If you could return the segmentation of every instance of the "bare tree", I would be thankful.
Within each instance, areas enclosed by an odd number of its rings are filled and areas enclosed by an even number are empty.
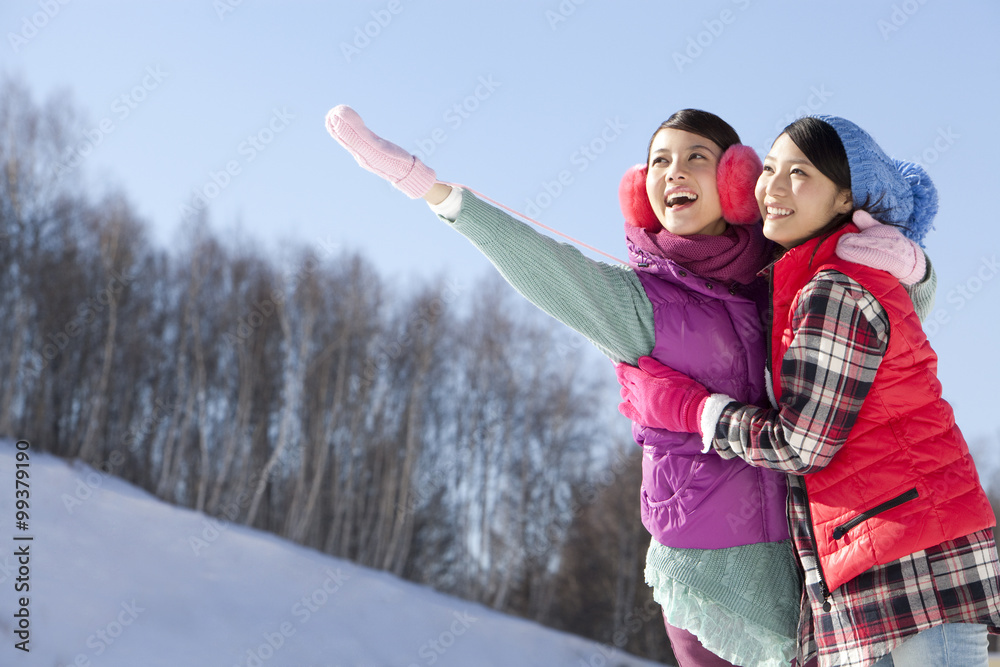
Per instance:
[[[257,483],[246,519],[247,523],[253,523],[265,490],[281,460],[294,445],[293,441],[298,440],[299,426],[299,414],[314,327],[318,315],[309,294],[316,286],[307,276],[304,280],[298,280],[295,286],[278,285],[273,294],[279,294],[288,289],[306,295],[293,303],[297,307],[293,314],[286,305],[287,297],[271,300],[282,331],[286,356],[283,366],[283,401],[276,443]],[[297,321],[297,331],[293,331],[293,316]]]
[[[95,234],[99,244],[99,257],[103,275],[112,277],[105,283],[101,282],[94,298],[97,304],[106,307],[106,326],[104,330],[100,370],[92,390],[92,403],[84,437],[78,455],[81,459],[93,461],[99,447],[99,439],[106,417],[106,408],[115,356],[115,349],[118,327],[119,302],[123,293],[129,289],[130,280],[128,276],[132,273],[137,241],[141,234],[139,226],[124,199],[115,197],[98,210],[103,214],[95,222],[96,227]]]
[[[634,609],[644,609],[641,559],[648,537],[637,522],[634,471],[619,473],[592,493],[594,468],[612,442],[598,403],[598,380],[575,353],[562,354],[563,329],[524,303],[494,274],[465,291],[441,280],[415,286],[383,278],[361,254],[346,254],[320,263],[313,252],[299,249],[291,272],[280,272],[276,258],[243,240],[219,240],[204,215],[192,222],[182,242],[168,252],[148,246],[143,226],[122,194],[94,201],[75,181],[86,166],[71,147],[81,122],[64,102],[35,106],[22,84],[0,81],[0,306],[8,315],[0,323],[8,354],[0,356],[0,434],[28,436],[60,455],[84,459],[181,505],[284,535],[299,542],[527,617],[606,640],[617,632],[629,633],[629,648],[655,654],[665,642],[660,622],[633,631]]]

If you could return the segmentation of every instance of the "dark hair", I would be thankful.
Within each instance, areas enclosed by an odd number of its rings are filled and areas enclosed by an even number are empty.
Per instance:
[[[787,134],[810,162],[840,190],[851,191],[851,175],[849,161],[843,143],[834,127],[825,121],[812,117],[803,117],[786,126],[781,134]],[[823,242],[851,221],[855,210],[864,209],[876,217],[885,211],[877,203],[866,200],[861,206],[852,206],[850,211],[836,215],[824,226],[815,232],[808,240],[820,237],[824,239],[814,248],[813,257]]]
[[[803,117],[786,126],[783,130],[815,167],[841,190],[851,190],[851,176],[849,163],[845,148],[837,132],[829,123],[812,117]]]
[[[723,152],[732,145],[741,143],[739,136],[733,127],[716,115],[699,109],[681,109],[673,114],[657,128],[651,137],[647,149],[647,164],[648,164],[653,141],[658,133],[664,129],[676,129],[696,134],[710,140],[719,146]]]
[[[843,143],[833,126],[826,122],[812,117],[803,117],[789,124],[784,131],[817,170],[832,181],[839,190],[851,191],[851,176],[849,162]],[[838,214],[825,225],[814,233],[810,238],[824,237],[813,253],[813,257],[824,241],[851,221],[853,213],[853,209],[845,213]]]

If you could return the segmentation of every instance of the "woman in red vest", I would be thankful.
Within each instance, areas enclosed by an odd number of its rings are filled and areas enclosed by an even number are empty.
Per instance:
[[[1000,633],[1000,570],[992,527],[997,523],[951,408],[942,398],[936,359],[905,291],[890,273],[837,258],[837,244],[851,244],[853,234],[884,222],[902,227],[919,242],[937,210],[937,191],[918,165],[891,160],[863,129],[839,117],[819,116],[792,122],[774,142],[755,190],[768,236],[785,250],[770,268],[772,298],[769,364],[771,406],[747,405],[708,391],[690,379],[645,357],[638,368],[619,366],[624,413],[641,424],[702,434],[703,443],[725,458],[739,457],[754,465],[789,472],[789,524],[804,579],[799,629],[799,664],[816,659],[819,665],[987,665],[987,633]]]

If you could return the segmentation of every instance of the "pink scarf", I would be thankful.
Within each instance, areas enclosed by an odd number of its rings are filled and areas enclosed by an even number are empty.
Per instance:
[[[727,225],[726,231],[720,236],[700,235],[678,236],[664,229],[654,233],[644,229],[626,224],[625,228],[631,257],[635,261],[634,250],[638,250],[653,258],[666,258],[702,277],[726,283],[735,282],[748,285],[757,277],[757,273],[770,262],[772,245],[763,235],[760,222],[749,225]]]

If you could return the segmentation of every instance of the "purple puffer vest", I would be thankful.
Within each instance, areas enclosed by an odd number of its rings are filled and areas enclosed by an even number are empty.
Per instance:
[[[644,525],[656,541],[668,547],[713,549],[784,540],[789,537],[786,513],[786,486],[784,473],[750,466],[739,458],[724,460],[713,450],[702,454],[703,445],[699,434],[679,433],[633,424],[633,435],[643,450],[643,477],[641,493],[641,512]],[[764,378],[766,342],[762,329],[760,310],[768,300],[766,280],[760,279],[737,290],[699,276],[667,259],[644,254],[629,243],[630,258],[654,310],[655,344],[650,356],[704,384],[712,393],[723,393],[743,403],[766,405]]]

